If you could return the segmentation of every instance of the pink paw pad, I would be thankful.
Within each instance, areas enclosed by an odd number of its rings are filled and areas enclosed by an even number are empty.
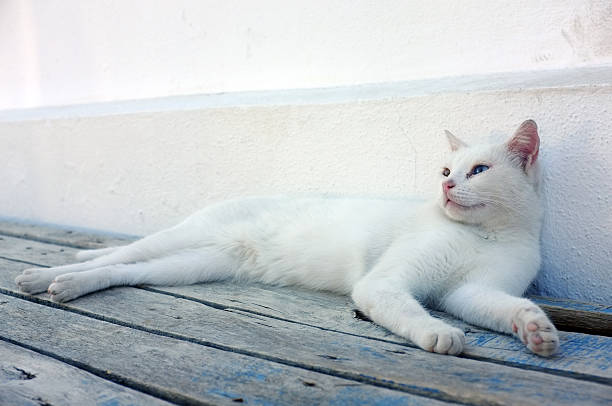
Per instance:
[[[538,308],[534,306],[533,307],[523,308],[516,311],[512,321],[511,328],[513,332],[527,347],[531,351],[540,356],[549,356],[555,353],[559,345],[558,335],[554,326],[546,316],[545,313]]]

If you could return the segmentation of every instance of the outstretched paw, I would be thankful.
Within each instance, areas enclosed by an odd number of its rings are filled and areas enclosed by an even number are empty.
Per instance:
[[[420,347],[427,351],[442,354],[456,355],[462,353],[465,341],[465,336],[463,331],[457,328],[451,326],[437,319],[433,319],[426,322],[414,335],[413,341]]]
[[[21,292],[32,294],[40,293],[45,291],[53,279],[54,274],[50,272],[48,268],[30,268],[25,270],[15,278],[15,282]]]
[[[53,302],[66,302],[82,295],[79,284],[76,279],[77,274],[71,273],[70,273],[57,276],[49,286],[47,290]]]
[[[559,340],[557,330],[547,316],[539,307],[532,305],[533,306],[523,307],[516,311],[512,319],[512,329],[514,333],[527,347],[530,350],[537,355],[547,357],[552,355],[558,350],[559,344]]]

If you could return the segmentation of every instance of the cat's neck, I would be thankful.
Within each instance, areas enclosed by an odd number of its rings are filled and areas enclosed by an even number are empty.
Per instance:
[[[449,218],[438,205],[435,205],[439,214],[444,217],[447,221],[463,225],[468,231],[484,241],[492,241],[513,240],[517,238],[527,238],[539,240],[542,223],[542,210],[539,203],[534,201],[533,205],[528,211],[519,213],[510,213],[506,216],[492,219],[484,223],[476,224],[461,223]]]

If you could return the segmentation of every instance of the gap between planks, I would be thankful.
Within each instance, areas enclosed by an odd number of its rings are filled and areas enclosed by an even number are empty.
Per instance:
[[[174,392],[160,389],[150,385],[143,385],[142,383],[106,370],[99,369],[87,364],[55,354],[50,352],[0,335],[0,341],[8,343],[64,363],[70,366],[89,373],[103,379],[146,395],[175,404],[194,406],[212,406],[212,403],[204,402],[197,399]]]
[[[11,405],[32,406],[69,404],[74,405],[92,404],[121,406],[126,405],[145,404],[153,406],[170,406],[167,402],[97,376],[57,360],[12,344],[0,338],[0,405]]]
[[[243,351],[231,349],[227,352],[239,355],[251,356],[257,359],[311,372],[329,376],[333,378],[342,379],[383,389],[388,389],[409,395],[414,395],[428,402],[447,402],[453,404],[473,405],[477,406],[491,403],[478,401],[471,402],[465,399],[459,399],[455,396],[439,391],[431,392],[428,388],[410,387],[404,384],[399,384],[392,382],[383,382],[364,375],[353,374],[326,368],[315,367],[308,365],[304,367],[296,363],[289,362],[285,360],[276,361],[266,356],[262,357]],[[209,404],[187,396],[174,396],[175,392],[162,390],[151,385],[147,385],[119,374],[115,374],[107,370],[94,367],[88,364],[74,360],[46,350],[8,338],[0,336],[0,340],[10,343],[58,360],[86,371],[98,376],[157,397],[180,404],[192,405]],[[148,331],[142,328],[136,328],[136,330],[186,342],[190,344],[202,345],[217,350],[225,351],[225,349],[191,338],[152,329]],[[118,324],[122,327],[126,327],[123,322],[116,323],[112,320],[107,319],[102,321]],[[20,298],[16,295],[11,294],[14,298],[23,299],[27,302],[33,302],[25,298]],[[61,306],[48,306],[68,311]],[[79,316],[89,316],[74,311]]]
[[[358,385],[361,392],[358,400],[387,398],[396,403],[406,402],[414,405],[431,404],[442,405],[434,398],[453,397],[443,393],[423,397],[412,394],[415,390],[392,390],[382,387],[352,382],[333,376],[322,380],[323,374],[303,370],[233,353],[221,358],[214,348],[199,349],[197,344],[159,337],[124,327],[109,330],[103,322],[74,314],[69,314],[54,321],[53,314],[57,309],[44,308],[37,311],[34,303],[14,298],[3,302],[7,314],[28,314],[28,319],[43,334],[31,336],[28,326],[13,323],[13,329],[6,333],[22,340],[26,338],[38,345],[24,344],[28,348],[38,350],[74,365],[89,367],[93,361],[105,367],[94,368],[93,372],[110,374],[110,370],[121,371],[113,376],[118,382],[136,384],[140,389],[149,391],[158,387],[171,389],[158,392],[172,395],[178,391],[184,394],[209,398],[218,391],[219,385],[223,388],[227,385],[235,389],[234,393],[246,395],[245,402],[261,403],[262,400],[271,399],[270,404],[285,398],[285,389],[289,390],[288,394],[311,400],[313,395],[336,401],[343,404],[354,397],[355,393],[343,393],[339,388]],[[157,367],[157,372],[141,366],[135,368],[125,361],[133,356],[133,345],[141,345],[138,358],[142,363]],[[274,384],[253,386],[259,380],[259,374],[266,378],[266,371],[275,375]],[[202,381],[202,385],[194,386],[192,377],[199,377],[203,367],[206,376],[211,373],[215,379]],[[99,360],[97,351],[101,348],[113,351],[114,357],[111,353]],[[81,331],[81,339],[72,343],[72,331]],[[235,383],[232,378],[235,373],[248,378]],[[181,404],[199,404],[186,399],[173,399]],[[244,368],[259,370],[257,374],[243,374]],[[112,337],[118,337],[119,342],[111,343],[107,342]],[[175,356],[180,354],[182,361],[177,365]],[[305,387],[318,387],[318,394]],[[126,375],[135,376],[135,379],[124,380]],[[306,385],[304,382],[318,382],[318,385]],[[464,404],[482,404],[482,402],[464,402]],[[58,355],[55,351],[60,351],[68,356]],[[23,343],[18,340],[9,340],[16,343]],[[83,337],[84,327],[88,333]],[[58,334],[48,334],[55,330]],[[208,361],[201,364],[203,358]],[[153,347],[156,351],[148,352]]]
[[[377,387],[391,389],[419,396],[423,396],[438,400],[480,405],[497,403],[504,404],[509,401],[507,387],[501,390],[504,395],[499,399],[492,397],[491,389],[484,393],[474,392],[474,388],[470,389],[473,381],[477,388],[476,381],[488,382],[490,376],[495,376],[496,387],[501,384],[512,387],[519,385],[523,388],[519,397],[515,398],[516,394],[511,396],[512,400],[522,398],[522,403],[533,398],[524,396],[532,396],[535,387],[538,393],[546,387],[545,392],[550,392],[555,385],[559,385],[563,388],[558,394],[558,401],[567,396],[574,397],[578,396],[583,401],[592,396],[592,400],[598,399],[603,402],[609,396],[604,394],[609,391],[596,383],[575,381],[567,378],[554,379],[548,374],[534,374],[526,371],[521,373],[510,368],[502,370],[484,365],[479,367],[474,363],[466,364],[458,359],[439,356],[435,359],[435,355],[422,352],[418,350],[412,350],[408,356],[418,364],[424,362],[433,367],[432,361],[437,361],[440,367],[444,366],[443,370],[457,368],[456,372],[469,366],[471,376],[476,370],[482,372],[482,376],[474,381],[478,374],[468,379],[460,378],[453,374],[443,379],[441,383],[437,383],[432,386],[422,387],[425,382],[432,382],[430,378],[418,379],[415,383],[409,378],[403,378],[398,381],[397,377],[404,374],[406,370],[400,367],[401,373],[395,366],[396,371],[390,374],[386,372],[384,377],[377,378],[371,375],[373,370],[372,368],[359,369],[355,370],[351,368],[342,370],[332,367],[324,367],[323,365],[343,365],[334,363],[343,361],[324,361],[316,365],[297,363],[289,360],[263,355],[266,360],[275,361],[280,364],[292,366],[311,371],[370,385]],[[179,338],[194,344],[201,344],[208,346],[205,342],[178,334],[161,331],[161,335],[167,338]],[[259,358],[258,354],[231,347],[229,352],[248,356],[252,354]],[[449,385],[456,380],[463,381],[467,388],[461,388],[460,382],[456,382],[450,386]],[[370,361],[365,360],[357,362],[363,366],[369,365]],[[434,375],[441,379],[439,372],[432,372],[424,375]],[[348,345],[353,347],[356,345],[345,342],[342,346]],[[155,334],[159,332],[155,329],[150,329]],[[411,375],[415,378],[414,373],[420,374],[417,370]],[[123,328],[124,321],[119,321]],[[566,400],[559,403],[568,404]],[[500,393],[498,389],[492,393]],[[220,349],[216,345],[213,349]],[[23,302],[32,302],[27,299]],[[138,330],[143,330],[140,325]],[[122,293],[128,293],[125,289]],[[74,316],[84,316],[79,314]],[[531,386],[528,391],[527,386]],[[574,404],[572,400],[569,404]],[[588,394],[587,398],[583,397]]]
[[[390,340],[386,340],[374,337],[348,333],[344,331],[334,330],[323,327],[281,318],[264,313],[254,311],[250,309],[246,309],[238,306],[234,307],[205,301],[195,298],[152,288],[144,288],[158,293],[190,300],[222,310],[232,308],[236,310],[257,314],[263,317],[275,318],[282,321],[295,323],[324,330],[366,338],[406,346],[406,342],[399,342]],[[500,360],[476,355],[466,355],[463,357],[480,361],[491,362],[498,364],[554,374],[556,375],[581,379],[593,382],[605,383],[609,383],[609,379],[600,377],[593,375],[555,369],[550,368]],[[106,316],[99,316],[103,321]],[[41,303],[48,305],[49,302]],[[30,296],[23,296],[24,299]]]
[[[85,231],[43,224],[38,225],[4,220],[0,219],[0,235],[77,249],[93,249],[116,245],[123,245],[134,241],[138,237],[126,236],[118,236],[92,231]],[[612,306],[597,305],[568,300],[555,305],[560,299],[532,296],[531,298],[547,313],[559,330],[612,337]],[[567,304],[588,305],[593,309],[590,311],[568,308]],[[25,261],[20,261],[36,266],[37,264]],[[14,260],[13,258],[0,257],[1,258]]]
[[[149,333],[194,343],[221,350],[255,357],[282,364],[316,371],[349,379],[356,379],[347,375],[340,375],[332,369],[319,370],[312,369],[311,365],[252,351],[247,351],[234,347],[216,343],[158,329],[149,328],[136,323],[128,322],[109,316],[52,302],[35,296],[27,295],[0,287],[0,293],[46,306],[64,310],[73,313],[99,320]],[[142,289],[153,293],[174,297],[205,305],[217,310],[237,310],[268,318],[274,318],[283,322],[289,322],[325,331],[336,333],[408,347],[414,347],[403,342],[399,342],[323,328],[318,326],[275,317],[262,313],[256,313],[248,309],[227,306],[214,303],[206,302],[191,297],[149,288]],[[611,385],[612,379],[604,377],[572,371],[557,370],[544,367],[520,364],[473,355],[467,355],[462,358],[493,363],[505,366],[546,373],[563,377]]]

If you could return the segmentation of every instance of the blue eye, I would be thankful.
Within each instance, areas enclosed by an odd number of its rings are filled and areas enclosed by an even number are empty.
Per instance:
[[[485,165],[478,165],[473,168],[471,173],[469,174],[471,175],[475,175],[485,171],[489,169],[489,166]]]

